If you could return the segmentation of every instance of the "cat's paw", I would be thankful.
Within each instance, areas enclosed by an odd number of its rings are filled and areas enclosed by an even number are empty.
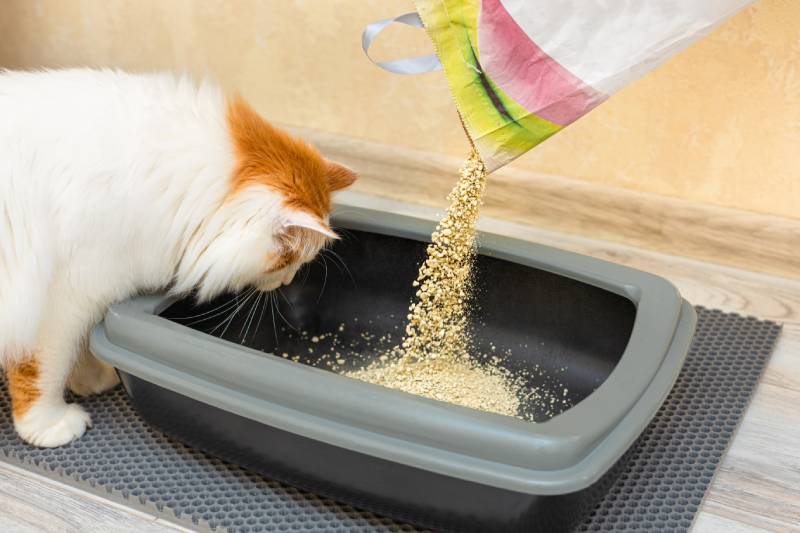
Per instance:
[[[91,423],[90,415],[79,405],[74,403],[68,404],[62,402],[58,405],[45,406],[37,405],[30,409],[28,413],[20,419],[15,419],[14,425],[17,432],[22,439],[31,444],[41,447],[57,447],[67,444],[73,440],[82,436]]]
[[[119,377],[114,367],[99,361],[95,361],[92,365],[80,369],[72,374],[69,379],[67,385],[70,391],[77,396],[87,396],[104,392],[114,387],[120,383]]]

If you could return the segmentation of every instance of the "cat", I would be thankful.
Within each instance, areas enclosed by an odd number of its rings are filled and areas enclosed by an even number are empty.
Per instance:
[[[5,371],[12,403],[14,427],[21,438],[38,447],[57,447],[81,436],[92,421],[81,405],[64,401],[66,388],[79,396],[102,392],[119,383],[114,369],[93,357],[87,348],[87,331],[102,318],[109,305],[141,292],[165,289],[177,294],[195,292],[200,300],[251,285],[267,292],[291,281],[300,266],[312,260],[336,235],[329,225],[331,194],[351,185],[357,177],[351,169],[322,157],[314,148],[265,121],[240,96],[226,96],[215,83],[165,73],[133,74],[115,70],[72,69],[34,72],[0,71],[0,360]]]

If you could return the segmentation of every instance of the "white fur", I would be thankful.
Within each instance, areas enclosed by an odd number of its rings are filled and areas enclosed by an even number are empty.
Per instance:
[[[141,291],[170,286],[176,292],[198,289],[203,298],[253,283],[267,290],[291,280],[297,265],[265,277],[265,258],[276,245],[276,233],[293,222],[293,214],[282,208],[279,193],[255,186],[225,203],[234,158],[225,120],[226,103],[219,89],[209,81],[196,85],[189,79],[163,74],[134,75],[121,72],[77,69],[39,72],[0,72],[0,356],[4,365],[35,352],[42,368],[43,398],[16,426],[27,441],[42,446],[59,446],[81,435],[90,421],[78,405],[67,407],[60,395],[89,328],[99,320],[109,305]],[[309,221],[301,217],[295,224],[307,226]]]

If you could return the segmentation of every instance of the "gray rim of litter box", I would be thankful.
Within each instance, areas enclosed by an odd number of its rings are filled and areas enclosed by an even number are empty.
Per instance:
[[[166,295],[142,296],[113,306],[91,334],[91,349],[97,356],[121,370],[165,388],[225,410],[292,433],[387,460],[473,482],[530,494],[557,494],[578,491],[598,480],[630,447],[662,404],[678,375],[694,332],[696,314],[671,283],[656,276],[596,259],[516,239],[485,233],[479,234],[480,253],[565,276],[617,293],[631,300],[637,309],[630,340],[617,366],[602,385],[583,401],[547,422],[536,424],[510,417],[473,410],[377,386],[267,354],[190,329],[156,315],[175,301]],[[427,241],[436,224],[428,220],[349,205],[332,217],[334,226]]]

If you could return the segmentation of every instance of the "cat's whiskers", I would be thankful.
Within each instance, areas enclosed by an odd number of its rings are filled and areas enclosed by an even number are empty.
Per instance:
[[[278,338],[277,327],[275,319],[275,308],[273,295],[270,292],[270,306],[272,315],[272,319],[275,341],[275,351],[277,351],[279,343]]]
[[[301,268],[303,271],[303,278],[301,282],[301,286],[305,286],[305,282],[306,283],[311,270],[310,263],[304,263]]]
[[[261,303],[259,316],[254,332],[254,338],[258,333],[269,298],[268,296],[263,298]]]
[[[354,233],[350,230],[346,228],[337,228],[339,227],[333,229],[338,236],[340,241],[345,242],[349,240],[355,240],[356,238]]]
[[[253,287],[245,293],[244,300],[243,299],[230,314],[227,318],[222,321],[213,329],[209,332],[212,334],[221,326],[224,324],[225,326],[221,333],[218,337],[223,338],[228,328],[236,316],[243,307],[256,292],[256,288]],[[238,300],[238,293],[237,295],[237,302]]]
[[[317,299],[318,304],[324,293],[326,286],[328,274],[328,270],[327,261],[324,255],[320,255],[316,256],[321,259],[322,259],[322,263],[324,267],[324,274],[322,286],[319,295]]]
[[[264,295],[264,292],[258,291],[256,297],[251,304],[245,320],[240,331],[240,338],[241,342],[244,342],[246,338],[253,321],[255,317],[257,307]],[[242,330],[244,331],[242,335]]]
[[[179,321],[197,319],[185,324],[188,326],[194,325],[211,319],[231,310],[238,303],[236,293],[223,303],[206,312],[191,316],[175,318]],[[210,316],[204,316],[211,313],[215,313]]]
[[[286,323],[292,330],[298,331],[285,317],[280,310],[279,300],[278,302],[277,296],[274,295],[275,308],[278,314],[285,324]],[[276,289],[277,293],[281,295],[287,302],[286,297],[281,293],[280,293],[279,289]]]
[[[337,266],[341,265],[340,272],[344,271],[343,272],[347,274],[353,284],[354,288],[356,288],[357,284],[349,268],[346,264],[342,258],[338,253],[331,249],[324,249],[320,252],[328,253],[332,259]]]
[[[284,295],[280,288],[278,288],[277,291],[280,296],[284,299],[289,307],[293,309],[294,305],[292,301],[287,298],[285,294]]]

